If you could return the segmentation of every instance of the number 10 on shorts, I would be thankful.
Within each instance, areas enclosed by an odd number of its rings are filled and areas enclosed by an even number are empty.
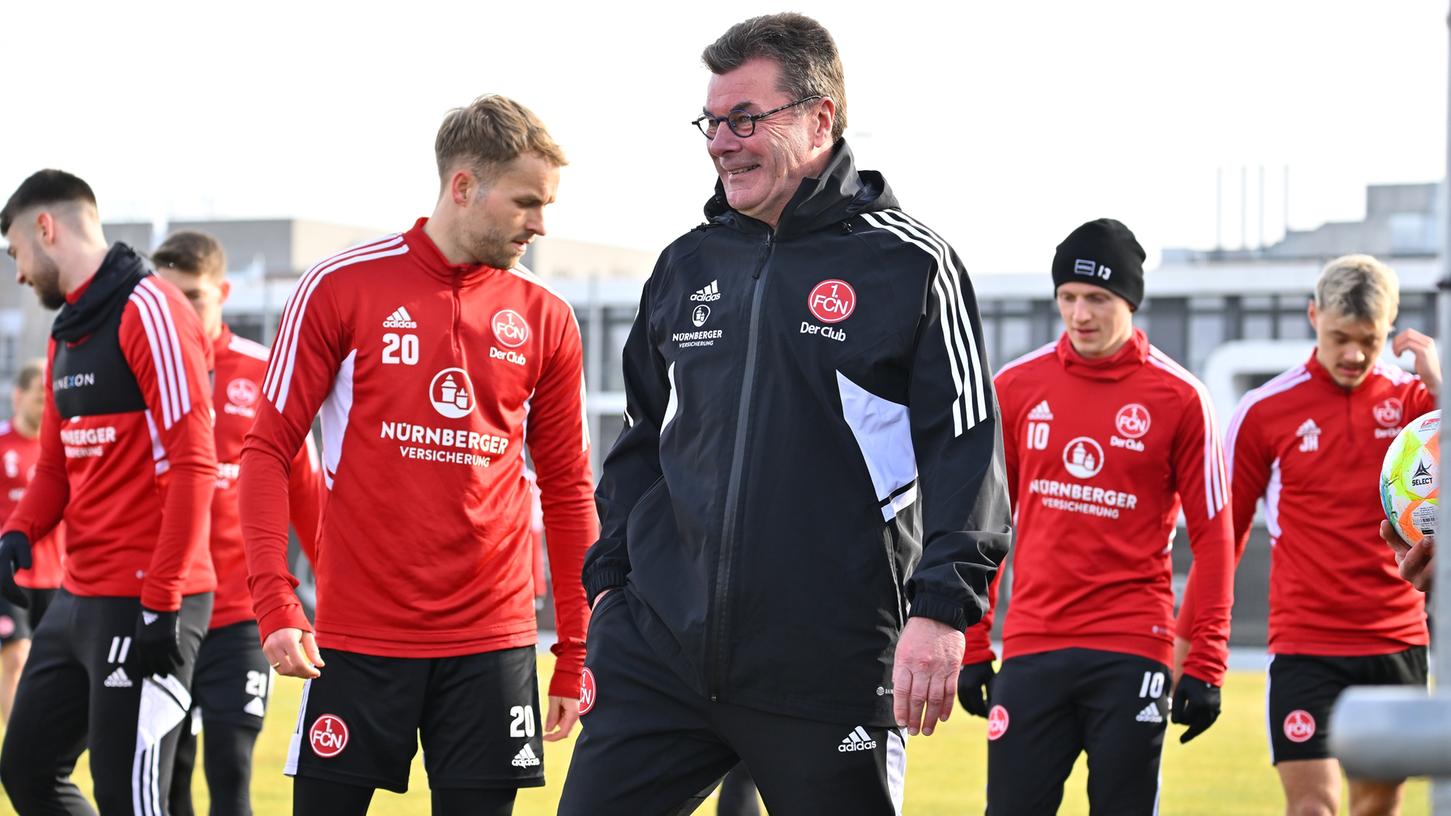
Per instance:
[[[1158,699],[1163,695],[1165,683],[1165,676],[1163,672],[1153,671],[1146,671],[1143,676],[1139,696],[1143,698]]]

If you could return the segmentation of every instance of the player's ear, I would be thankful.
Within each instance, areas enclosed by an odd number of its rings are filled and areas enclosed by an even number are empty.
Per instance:
[[[1317,317],[1318,313],[1313,298],[1309,303],[1307,309],[1307,316],[1313,332],[1317,326]]]
[[[219,284],[220,298],[218,303],[225,303],[229,297],[231,290],[230,280],[222,279]]]

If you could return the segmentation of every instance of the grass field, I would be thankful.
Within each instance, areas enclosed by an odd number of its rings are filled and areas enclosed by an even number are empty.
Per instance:
[[[1225,713],[1211,730],[1185,747],[1176,741],[1181,728],[1172,725],[1164,757],[1162,813],[1172,815],[1206,816],[1259,815],[1283,812],[1279,784],[1269,763],[1264,731],[1264,676],[1256,672],[1232,672],[1224,689]],[[982,813],[984,805],[985,720],[968,717],[960,709],[931,737],[914,737],[909,744],[905,813],[915,816]],[[290,813],[291,781],[281,774],[302,682],[279,677],[270,713],[257,750],[253,789],[254,811],[261,816]],[[521,791],[515,812],[521,816],[554,815],[573,740],[546,744],[545,764],[549,785]],[[420,754],[415,760],[409,793],[402,796],[380,791],[374,798],[372,814],[409,816],[429,814],[429,796]],[[1062,814],[1087,814],[1084,764],[1081,757],[1066,791]],[[1409,816],[1429,814],[1427,783],[1414,780],[1408,787],[1404,813]],[[197,812],[206,813],[206,792],[199,769],[194,783]],[[84,757],[76,773],[83,789],[90,787]],[[551,657],[541,658],[540,677],[547,678]],[[13,813],[7,802],[0,804],[0,813]]]

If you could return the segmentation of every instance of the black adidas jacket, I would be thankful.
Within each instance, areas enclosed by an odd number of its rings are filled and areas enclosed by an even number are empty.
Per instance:
[[[841,141],[823,178],[804,180],[774,230],[729,208],[720,185],[705,210],[709,220],[665,249],[647,283],[624,353],[627,424],[605,461],[597,496],[603,535],[588,553],[583,578],[592,601],[604,589],[623,586],[596,613],[623,599],[642,633],[691,685],[710,698],[803,718],[891,726],[894,644],[908,615],[928,616],[962,630],[982,616],[989,583],[1009,546],[1010,520],[998,413],[974,295],[961,263],[945,241],[900,211],[881,174],[856,170],[850,149]]]

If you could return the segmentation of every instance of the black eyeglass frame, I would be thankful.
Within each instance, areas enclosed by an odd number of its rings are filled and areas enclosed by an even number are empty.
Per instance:
[[[706,113],[691,122],[708,139],[712,139],[717,131],[720,123],[725,122],[732,133],[739,138],[749,138],[754,134],[757,122],[791,108],[825,98],[823,95],[811,95],[758,114],[749,114],[739,109],[733,110],[724,116],[718,117]],[[740,128],[747,126],[749,130],[743,133]],[[738,128],[737,119],[743,122]]]

